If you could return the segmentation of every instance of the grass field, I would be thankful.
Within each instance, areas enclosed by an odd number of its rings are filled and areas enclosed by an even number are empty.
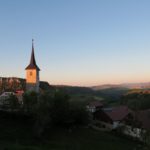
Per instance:
[[[82,128],[77,128],[73,130],[71,132],[66,129],[56,129],[50,130],[43,136],[42,140],[38,140],[34,138],[32,133],[33,127],[27,122],[23,119],[16,120],[16,119],[10,116],[7,119],[6,116],[2,116],[4,117],[0,117],[1,121],[0,122],[0,150],[134,150],[137,145],[137,143],[124,138],[122,138],[112,135],[112,134],[100,131],[96,131],[92,129]]]

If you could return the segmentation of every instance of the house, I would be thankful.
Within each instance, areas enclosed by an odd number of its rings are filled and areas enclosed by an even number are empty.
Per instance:
[[[149,132],[150,128],[150,109],[146,110],[136,111],[132,113],[134,118],[134,124],[132,125],[126,125],[124,128],[123,133],[127,135],[129,135],[133,137],[137,138],[142,141],[143,141],[148,130]]]
[[[142,141],[144,140],[144,136],[147,131],[150,130],[150,109],[146,110],[138,111],[132,111],[126,106],[118,106],[120,107],[108,108],[103,108],[99,110],[94,113],[94,119],[98,125],[100,127],[109,130],[119,129],[121,133],[133,137]]]
[[[96,120],[100,122],[103,126],[103,127],[108,129],[111,130],[115,129],[122,125],[125,121],[126,123],[126,120],[130,119],[131,115],[131,110],[126,106],[118,106],[120,107],[108,108],[103,108],[99,110],[94,113],[94,120]]]
[[[103,107],[103,104],[99,101],[92,101],[88,103],[86,107],[87,107],[87,110],[92,113],[93,113],[99,110]]]
[[[5,105],[9,105],[9,101],[8,98],[12,95],[16,96],[18,100],[18,101],[21,105],[23,102],[23,97],[24,91],[22,90],[18,90],[14,93],[15,92],[5,92],[0,95],[0,104],[1,106]]]
[[[9,101],[6,100],[12,95],[16,95],[15,94],[14,92],[5,92],[1,94],[0,97],[0,105],[9,105]]]

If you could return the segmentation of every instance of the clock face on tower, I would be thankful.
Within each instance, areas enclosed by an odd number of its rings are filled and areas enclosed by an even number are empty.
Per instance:
[[[37,83],[38,81],[38,71],[35,69],[29,69],[31,70],[27,70],[26,73],[26,77],[27,83]]]

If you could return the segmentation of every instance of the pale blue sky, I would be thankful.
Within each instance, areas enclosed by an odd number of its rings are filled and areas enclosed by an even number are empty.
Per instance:
[[[45,80],[52,84],[59,84],[80,85],[89,86],[107,83],[142,82],[150,81],[150,0],[0,0],[0,70],[0,76],[10,76],[25,77],[25,73],[24,68],[28,65],[30,57],[32,37],[35,39],[35,53],[38,65],[41,69],[41,80]]]

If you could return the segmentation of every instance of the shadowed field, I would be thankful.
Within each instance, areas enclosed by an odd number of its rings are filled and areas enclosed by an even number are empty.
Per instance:
[[[137,143],[134,142],[123,138],[117,137],[109,133],[98,131],[92,130],[94,129],[80,128],[76,128],[71,130],[65,129],[56,128],[52,130],[53,129],[48,129],[41,139],[36,139],[33,135],[33,127],[32,122],[31,120],[26,118],[27,117],[20,118],[20,116],[14,116],[2,114],[0,114],[1,123],[0,124],[0,149],[5,150],[101,150],[132,150],[136,147]]]

